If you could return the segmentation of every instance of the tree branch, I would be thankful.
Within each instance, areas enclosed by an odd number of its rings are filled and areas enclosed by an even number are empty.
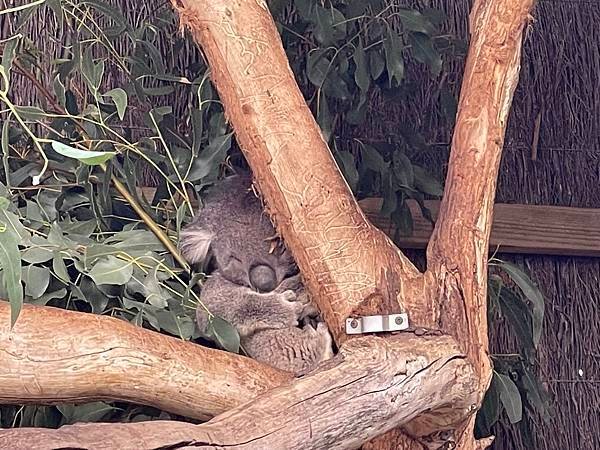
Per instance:
[[[187,26],[209,62],[214,83],[240,145],[249,163],[272,218],[300,267],[306,285],[339,345],[346,339],[345,322],[349,316],[404,312],[408,310],[411,319],[424,326],[431,309],[422,295],[422,276],[386,236],[366,219],[343,178],[314,118],[297,86],[276,28],[265,1],[205,0],[173,0],[182,24]]]
[[[346,342],[337,357],[324,363],[311,374],[266,392],[252,402],[242,405],[202,425],[160,421],[124,424],[85,424],[65,426],[57,430],[33,428],[0,431],[0,448],[9,443],[12,450],[70,448],[88,449],[117,448],[148,449],[164,448],[307,449],[333,449],[356,448],[369,439],[400,425],[406,425],[412,434],[425,442],[441,444],[440,436],[452,436],[451,430],[476,408],[478,382],[470,365],[451,338],[441,336],[420,337],[404,333],[390,338],[364,337]],[[449,430],[448,435],[439,432]]]
[[[120,400],[148,405],[180,415],[205,420],[247,401],[268,389],[292,379],[292,375],[272,368],[245,357],[204,347],[136,327],[124,321],[108,317],[62,310],[57,308],[25,305],[12,331],[10,329],[10,311],[7,301],[0,302],[0,404],[54,404],[64,402],[84,402],[98,400]]]

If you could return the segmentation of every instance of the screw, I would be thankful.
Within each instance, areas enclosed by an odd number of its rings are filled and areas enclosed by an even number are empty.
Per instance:
[[[395,323],[398,325],[402,325],[402,324],[404,321],[403,317],[401,316],[397,316],[395,319]]]
[[[357,328],[358,326],[358,321],[356,319],[352,319],[352,321],[350,323],[351,328]]]

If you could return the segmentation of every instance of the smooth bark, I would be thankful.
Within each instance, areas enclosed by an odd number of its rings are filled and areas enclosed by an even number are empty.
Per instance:
[[[249,400],[268,389],[292,379],[292,375],[269,367],[249,358],[204,347],[140,328],[123,321],[109,317],[69,311],[56,308],[25,305],[13,329],[10,329],[10,314],[8,302],[0,301],[0,404],[50,404],[104,400],[120,400],[143,404],[188,417],[206,420]]]

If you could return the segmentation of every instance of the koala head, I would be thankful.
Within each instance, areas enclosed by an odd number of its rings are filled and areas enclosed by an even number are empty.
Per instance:
[[[216,267],[224,277],[237,284],[250,287],[260,292],[272,291],[284,278],[297,272],[297,268],[289,252],[281,248],[274,248],[273,239],[276,233],[268,217],[264,214],[260,201],[251,190],[251,175],[241,174],[227,178],[211,189],[206,197],[205,204],[191,224],[180,232],[180,248],[183,255],[189,263],[206,265],[212,258]]]

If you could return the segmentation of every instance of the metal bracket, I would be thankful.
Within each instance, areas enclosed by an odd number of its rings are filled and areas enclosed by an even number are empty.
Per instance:
[[[346,334],[360,334],[384,332],[407,330],[409,327],[408,315],[405,313],[400,314],[379,315],[356,317],[351,317],[346,319]]]

